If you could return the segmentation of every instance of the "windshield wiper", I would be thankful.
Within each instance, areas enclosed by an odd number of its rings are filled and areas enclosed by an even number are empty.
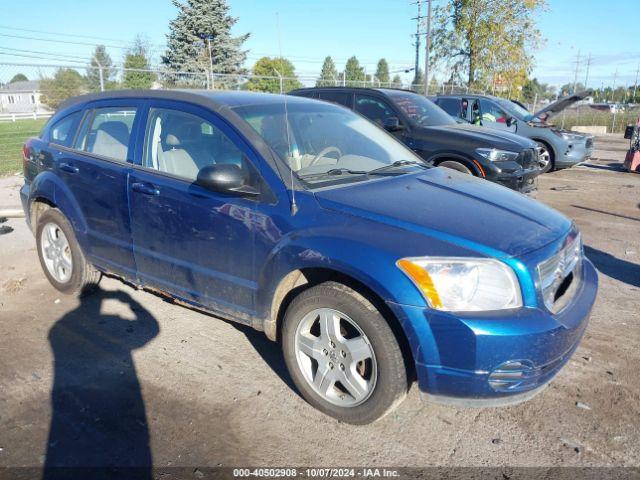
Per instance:
[[[388,174],[388,170],[403,166],[419,166],[425,168],[429,168],[429,166],[421,162],[416,161],[412,160],[399,160],[392,163],[366,172],[369,175],[373,175]]]

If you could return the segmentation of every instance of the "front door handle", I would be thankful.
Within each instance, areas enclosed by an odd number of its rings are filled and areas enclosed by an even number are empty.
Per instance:
[[[144,182],[136,182],[132,184],[132,188],[134,191],[142,193],[146,195],[151,195],[156,196],[160,194],[160,190],[152,184]]]
[[[72,165],[68,163],[61,163],[59,167],[62,171],[66,171],[65,172],[74,174],[79,172],[79,168]]]

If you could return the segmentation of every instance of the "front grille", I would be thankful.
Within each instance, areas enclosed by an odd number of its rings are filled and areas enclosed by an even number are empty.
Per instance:
[[[569,302],[577,290],[581,277],[583,250],[580,234],[574,230],[565,240],[564,246],[552,257],[540,263],[537,267],[538,271],[540,287],[545,305],[551,312],[559,312]]]
[[[529,169],[537,167],[538,159],[538,151],[535,149],[527,149],[520,153],[519,157],[520,163],[524,169]]]

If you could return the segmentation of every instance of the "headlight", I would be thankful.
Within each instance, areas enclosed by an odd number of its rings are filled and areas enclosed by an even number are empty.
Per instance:
[[[475,153],[484,158],[493,162],[502,161],[513,161],[517,158],[519,154],[515,152],[489,148],[479,148],[475,150]]]
[[[439,257],[423,257],[421,258],[405,258],[398,261],[397,265],[414,283],[432,308],[445,311],[491,311],[517,308],[523,306],[519,283],[512,268],[497,260],[477,258]]]

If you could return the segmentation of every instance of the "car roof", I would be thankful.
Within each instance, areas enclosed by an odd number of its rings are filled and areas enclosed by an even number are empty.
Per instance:
[[[477,98],[498,99],[500,98],[492,95],[484,94],[477,94],[471,93],[469,94],[438,94],[434,97],[437,98]]]
[[[404,92],[406,93],[419,94],[411,90],[400,88],[382,87],[378,88],[364,87],[338,86],[324,86],[320,87],[310,87],[297,89],[288,93],[320,91],[320,90],[353,91],[376,92],[382,93],[397,92]]]
[[[262,104],[275,104],[283,102],[286,97],[286,102],[307,102],[312,100],[297,97],[294,101],[290,96],[269,93],[238,91],[182,89],[162,90],[112,90],[73,97],[60,104],[60,110],[79,104],[102,100],[133,99],[158,99],[187,101],[193,103],[200,104],[207,107],[217,109],[224,107],[232,108],[242,106]]]

